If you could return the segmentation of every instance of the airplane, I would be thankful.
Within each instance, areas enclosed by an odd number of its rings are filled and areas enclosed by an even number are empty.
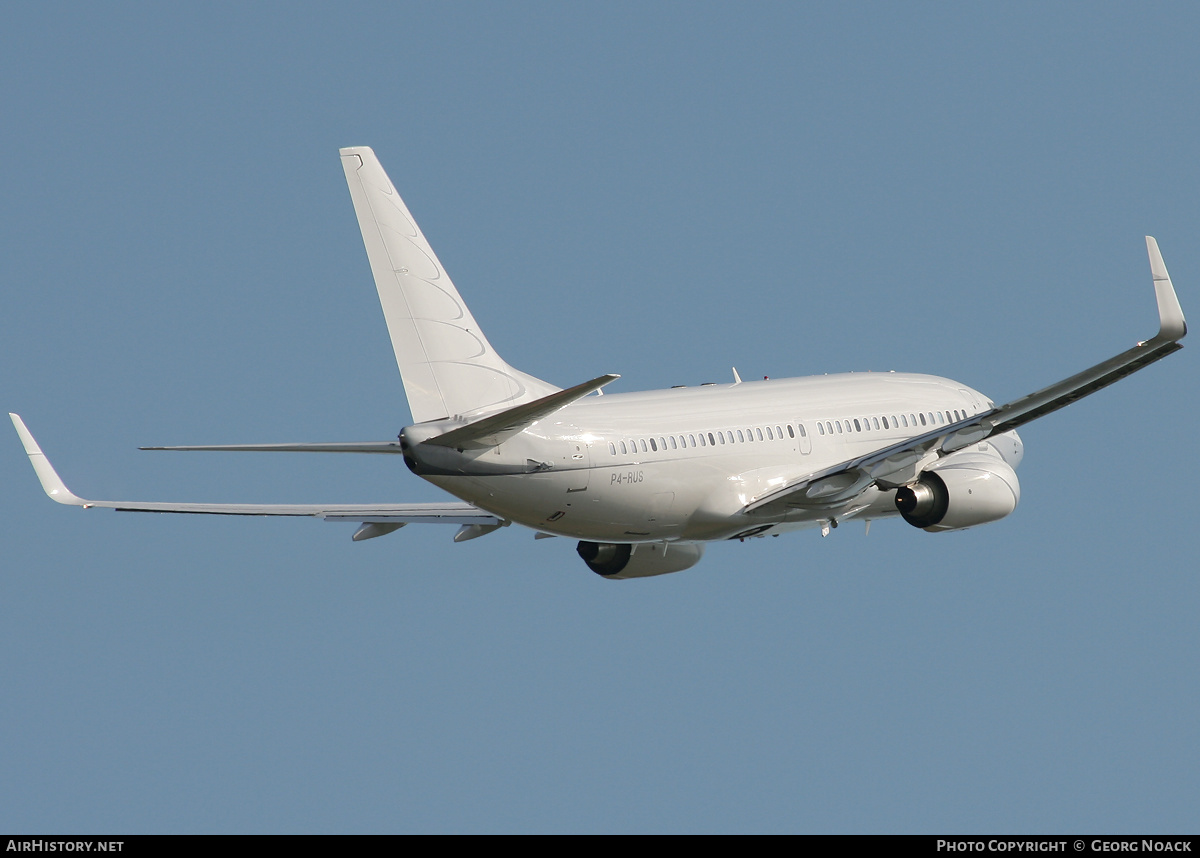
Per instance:
[[[511,367],[493,349],[370,147],[340,149],[341,160],[413,420],[394,440],[371,442],[250,444],[140,448],[183,451],[321,452],[398,455],[411,471],[460,500],[430,503],[294,505],[88,501],[69,491],[18,415],[9,414],[45,492],[59,504],[142,512],[307,517],[359,523],[354,541],[380,537],[412,523],[457,523],[456,542],[474,539],[516,522],[544,537],[578,539],[577,553],[592,571],[610,580],[646,577],[685,570],[700,562],[706,544],[818,527],[823,535],[852,517],[867,521],[895,517],[928,532],[956,531],[995,521],[1013,513],[1021,496],[1016,470],[1024,454],[1017,428],[1079,400],[1181,349],[1187,325],[1155,238],[1145,237],[1161,327],[1154,337],[1062,381],[1000,406],[975,389],[948,378],[908,373],[853,373],[743,382],[734,369],[734,382],[605,395],[603,389],[620,376],[607,373],[564,390]]]

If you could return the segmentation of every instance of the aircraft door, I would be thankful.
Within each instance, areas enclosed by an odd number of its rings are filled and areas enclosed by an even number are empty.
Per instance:
[[[582,439],[567,439],[567,450],[564,460],[563,467],[567,476],[567,493],[586,491],[588,487],[591,467],[590,456],[590,445]]]

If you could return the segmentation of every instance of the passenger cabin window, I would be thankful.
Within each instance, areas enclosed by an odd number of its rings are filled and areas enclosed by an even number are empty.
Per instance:
[[[615,443],[609,441],[610,454],[614,456],[616,455],[616,448]]]

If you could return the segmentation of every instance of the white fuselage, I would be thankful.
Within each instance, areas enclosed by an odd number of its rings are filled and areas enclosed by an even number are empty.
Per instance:
[[[428,469],[416,463],[415,472],[453,494],[499,516],[550,534],[603,542],[690,541],[725,539],[830,524],[854,516],[870,519],[898,515],[891,491],[872,487],[851,500],[829,505],[810,504],[767,515],[745,514],[743,508],[757,498],[806,475],[987,410],[993,404],[975,390],[946,378],[901,373],[851,373],[588,397],[572,404],[491,449],[441,452],[443,467]],[[1023,448],[1014,431],[974,446],[1016,467]],[[456,459],[456,468],[444,467],[447,452]]]

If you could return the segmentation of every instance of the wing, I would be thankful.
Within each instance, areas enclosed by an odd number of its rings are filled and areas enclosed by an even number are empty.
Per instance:
[[[180,503],[92,500],[79,498],[67,488],[19,416],[9,414],[43,488],[49,497],[59,503],[87,508],[107,508],[124,511],[194,514],[309,517],[332,521],[357,521],[363,525],[354,536],[356,541],[382,535],[410,523],[444,523],[462,525],[456,541],[480,535],[508,523],[498,517],[465,502],[377,504],[248,504]]]
[[[1155,238],[1146,237],[1161,327],[1155,337],[1064,380],[986,412],[803,477],[754,500],[743,508],[742,512],[777,513],[794,506],[824,505],[844,502],[874,484],[887,488],[903,485],[916,477],[915,466],[930,454],[946,455],[1054,412],[1129,375],[1182,348],[1178,341],[1186,335],[1186,322]]]
[[[161,451],[206,451],[239,452],[323,452],[389,454],[402,454],[403,450],[398,442],[392,441],[383,442],[348,442],[302,443],[252,444],[186,446],[153,446],[139,447],[140,450]]]

